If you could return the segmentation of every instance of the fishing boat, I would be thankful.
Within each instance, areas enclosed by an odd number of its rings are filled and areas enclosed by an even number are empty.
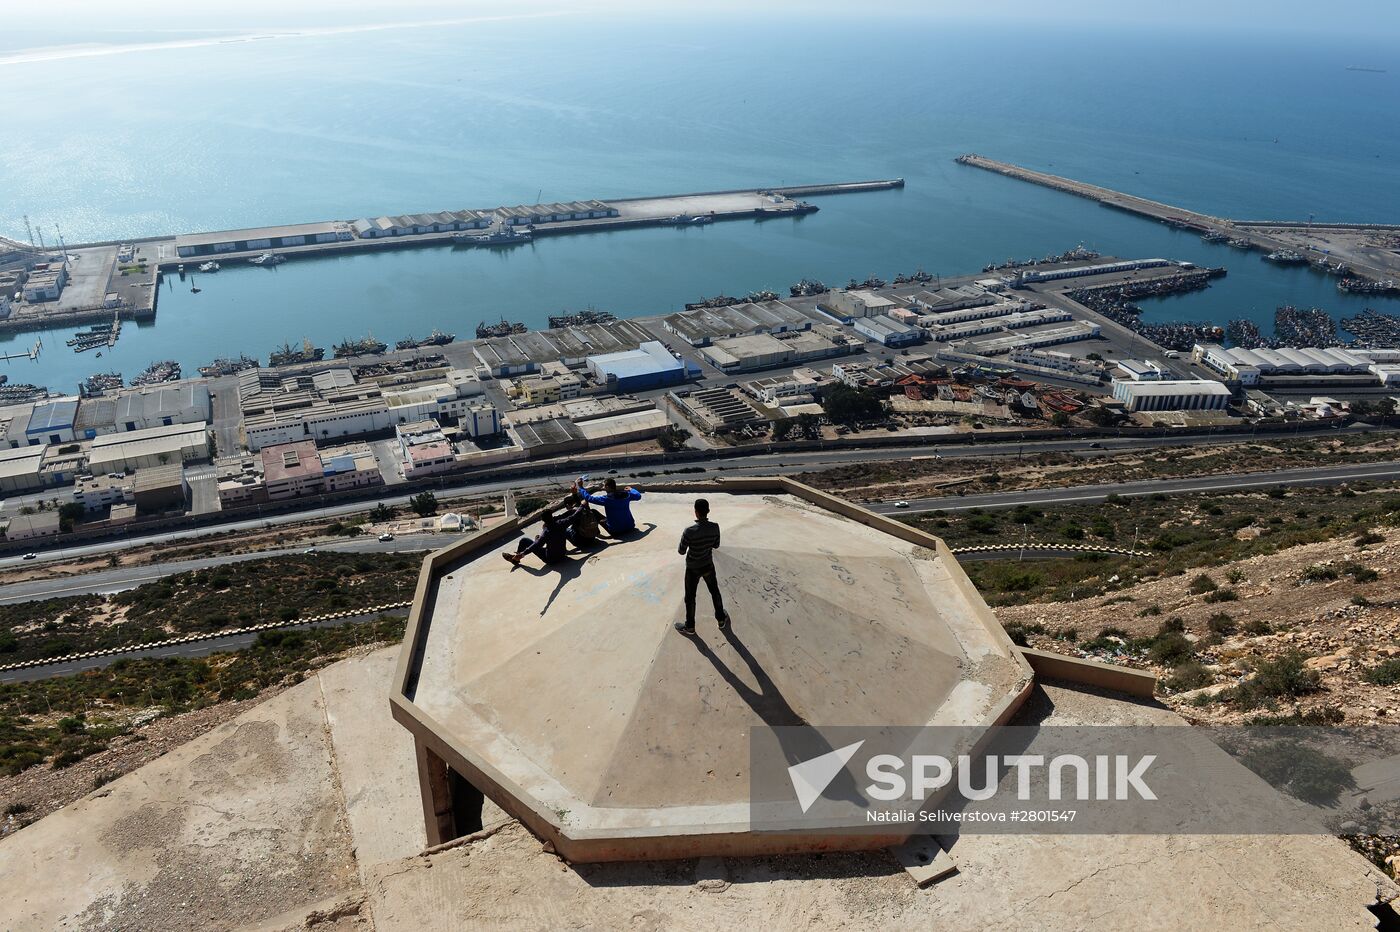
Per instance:
[[[273,267],[281,264],[286,261],[285,257],[271,252],[265,252],[257,257],[250,259],[249,262],[254,265],[264,267]]]
[[[198,265],[198,271],[205,273],[211,273],[218,272],[222,266],[216,261],[208,261]]]
[[[344,358],[363,355],[372,355],[382,353],[387,349],[387,344],[375,339],[371,334],[366,337],[356,340],[346,340],[334,347],[334,358]]]
[[[411,337],[397,341],[395,348],[399,350],[408,350],[431,346],[440,346],[452,343],[455,339],[455,335],[446,333],[434,328],[427,338],[419,340]]]
[[[479,323],[476,328],[476,339],[482,339],[495,338],[522,334],[528,332],[528,327],[523,323],[508,321],[502,317],[500,322],[495,324]]]
[[[324,357],[325,349],[313,346],[308,339],[303,341],[301,348],[295,350],[286,342],[280,350],[274,350],[269,356],[269,365],[274,367],[321,361]]]
[[[136,387],[159,384],[167,382],[178,381],[182,376],[180,364],[173,360],[164,360],[153,363],[131,382],[132,387]]]

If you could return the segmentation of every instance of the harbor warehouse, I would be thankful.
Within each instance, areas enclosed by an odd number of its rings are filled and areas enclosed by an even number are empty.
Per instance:
[[[1113,385],[1113,397],[1125,403],[1128,411],[1169,411],[1223,409],[1228,405],[1232,393],[1228,387],[1217,381],[1201,379],[1148,381],[1114,380]]]
[[[194,424],[165,426],[97,436],[93,439],[88,469],[95,474],[136,469],[143,469],[207,458],[210,453],[208,431],[204,422]]]
[[[321,244],[353,240],[354,235],[349,224],[340,221],[195,234],[184,234],[176,237],[176,252],[182,258],[219,255],[238,252],[258,252],[287,247]]]
[[[612,391],[626,392],[670,386],[683,383],[687,376],[685,364],[666,349],[659,341],[649,341],[641,344],[637,349],[588,357],[587,364],[591,373]]]

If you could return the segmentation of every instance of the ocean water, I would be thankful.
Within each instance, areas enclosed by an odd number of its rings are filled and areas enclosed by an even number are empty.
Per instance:
[[[1089,202],[953,164],[969,150],[1228,217],[1400,221],[1400,55],[1393,47],[1259,36],[939,24],[935,19],[741,16],[700,19],[655,14],[644,19],[573,15],[224,41],[268,32],[225,23],[226,33],[129,33],[107,40],[144,45],[120,55],[0,57],[0,81],[11,98],[32,101],[22,131],[0,136],[0,233],[23,237],[25,215],[50,239],[56,224],[69,242],[463,207],[901,176],[905,190],[820,198],[820,213],[799,219],[561,237],[507,250],[430,249],[290,262],[274,270],[235,268],[199,278],[200,295],[173,279],[162,293],[155,325],[124,328],[120,344],[100,360],[64,348],[65,332],[46,334],[42,359],[0,366],[12,378],[70,390],[86,373],[113,367],[131,377],[153,359],[175,358],[191,371],[219,354],[265,355],[283,341],[308,337],[320,345],[371,332],[388,342],[439,327],[468,337],[478,320],[504,316],[542,327],[548,314],[591,306],[629,315],[666,312],[700,296],[785,286],[805,276],[835,282],[920,268],[949,275],[976,271],[988,262],[1060,251],[1081,242],[1106,254],[1182,258],[1231,270],[1207,292],[1145,304],[1151,319],[1254,319],[1268,325],[1277,304],[1320,305],[1340,317],[1368,305],[1400,314],[1400,302],[1340,296],[1331,280],[1306,270],[1275,268],[1257,258]],[[29,34],[6,51],[61,42]],[[20,333],[0,343],[10,351],[35,339]],[[1391,69],[1383,74],[1346,71],[1353,64]]]

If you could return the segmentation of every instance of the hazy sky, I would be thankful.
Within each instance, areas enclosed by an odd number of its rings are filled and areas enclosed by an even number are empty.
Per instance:
[[[1339,0],[1328,4],[1309,0],[1099,0],[813,0],[511,0],[403,0],[389,5],[381,0],[242,0],[237,4],[199,4],[190,0],[145,0],[137,4],[114,3],[109,0],[10,0],[4,3],[7,26],[42,30],[64,25],[86,34],[101,30],[128,31],[267,28],[339,25],[431,18],[452,19],[548,11],[568,14],[619,13],[651,18],[672,14],[763,15],[915,19],[1073,25],[1128,26],[1143,29],[1292,32],[1307,36],[1352,37],[1365,44],[1400,35],[1400,0]]]

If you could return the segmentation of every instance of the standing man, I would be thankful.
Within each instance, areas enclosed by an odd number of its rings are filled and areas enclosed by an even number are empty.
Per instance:
[[[585,487],[582,478],[576,480],[575,489],[584,500],[590,503],[603,505],[605,513],[604,527],[610,536],[615,537],[628,533],[635,529],[636,525],[630,509],[631,502],[639,500],[642,496],[641,492],[630,486],[619,490],[615,478],[606,478],[603,493],[589,493]]]
[[[728,627],[730,619],[724,608],[712,556],[714,550],[720,546],[720,527],[709,519],[709,502],[702,498],[694,502],[695,522],[683,532],[677,552],[686,556],[684,602],[686,610],[686,620],[675,625],[677,631],[687,636],[695,637],[695,612],[696,596],[699,580],[704,579],[710,594],[719,628],[724,629]]]

